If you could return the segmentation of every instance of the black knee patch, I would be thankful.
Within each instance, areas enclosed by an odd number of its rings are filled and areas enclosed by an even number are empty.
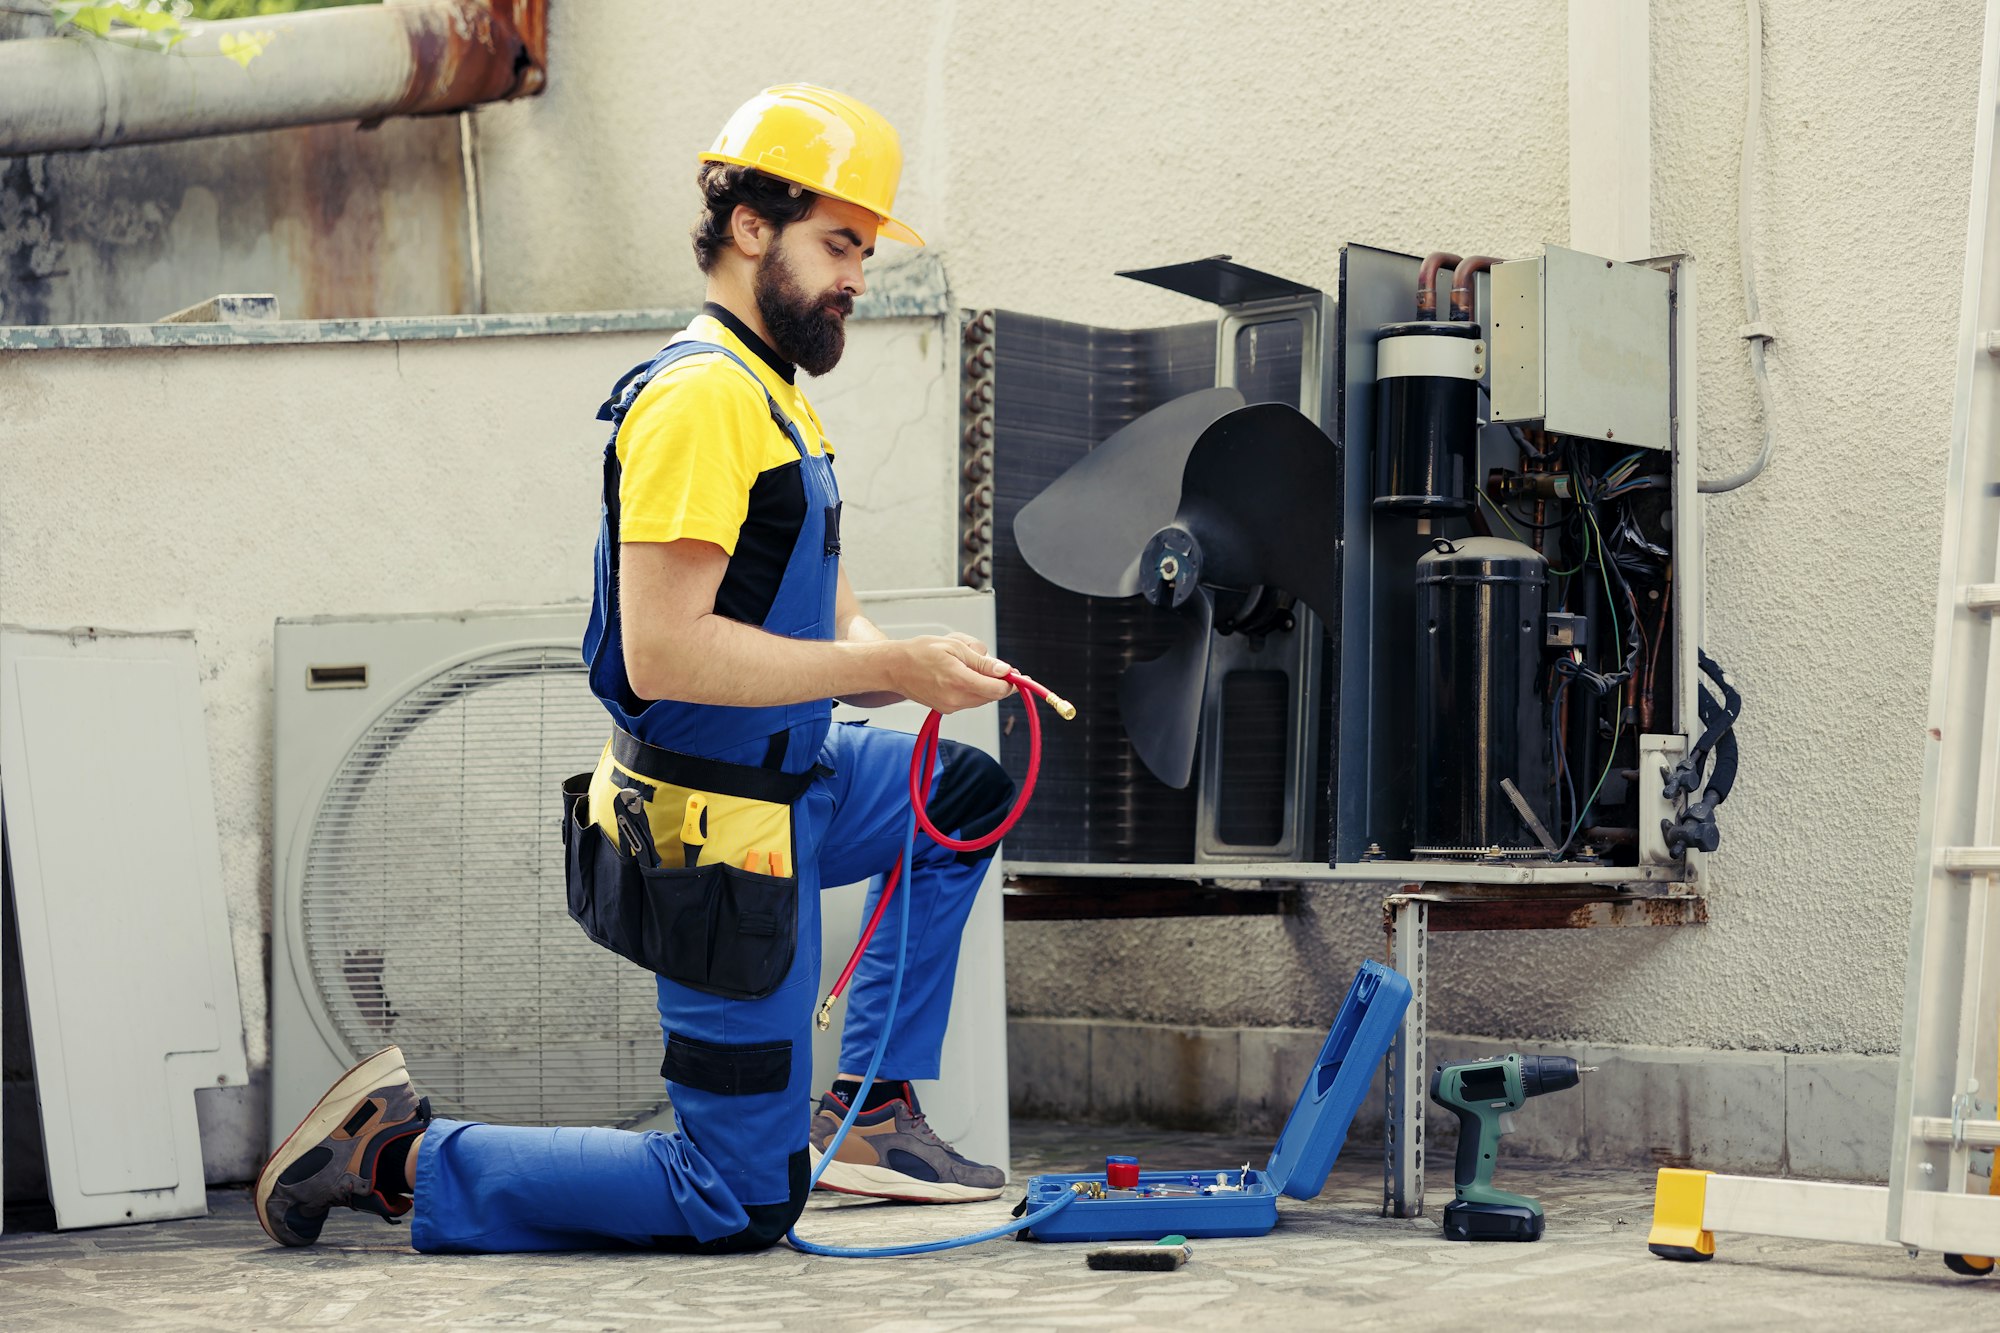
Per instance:
[[[1010,811],[1016,788],[1014,782],[994,759],[978,748],[949,740],[939,743],[940,768],[927,809],[932,822],[939,830],[965,841],[990,833]],[[956,859],[965,864],[975,864],[993,855],[991,850],[959,853]]]
[[[791,1041],[730,1044],[707,1042],[675,1032],[668,1033],[661,1071],[662,1078],[699,1090],[722,1095],[757,1095],[783,1092],[790,1080],[793,1046]]]
[[[788,1233],[804,1210],[809,1191],[810,1161],[807,1149],[802,1148],[788,1158],[788,1197],[784,1202],[744,1207],[749,1222],[741,1231],[705,1243],[688,1236],[657,1236],[653,1238],[654,1248],[664,1252],[707,1255],[754,1252],[772,1247]]]

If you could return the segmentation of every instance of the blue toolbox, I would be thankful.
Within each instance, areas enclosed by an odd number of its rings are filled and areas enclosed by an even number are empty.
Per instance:
[[[1267,1164],[1261,1171],[1247,1165],[1204,1171],[1142,1171],[1128,1158],[1112,1157],[1104,1174],[1035,1176],[1029,1181],[1025,1211],[1046,1207],[1067,1192],[1081,1196],[1033,1230],[1032,1239],[1044,1241],[1152,1240],[1175,1233],[1190,1238],[1263,1235],[1276,1226],[1278,1193],[1309,1200],[1321,1192],[1355,1115],[1393,1041],[1412,995],[1408,981],[1391,969],[1367,960],[1355,977]]]

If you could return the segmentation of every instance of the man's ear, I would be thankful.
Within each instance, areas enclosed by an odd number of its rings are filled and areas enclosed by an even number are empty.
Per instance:
[[[774,229],[768,219],[746,204],[737,204],[731,214],[731,235],[736,245],[748,258],[757,259],[768,249],[774,234]]]

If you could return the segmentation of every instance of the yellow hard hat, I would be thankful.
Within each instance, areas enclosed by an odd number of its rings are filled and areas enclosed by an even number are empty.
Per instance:
[[[746,166],[873,212],[880,220],[879,235],[917,246],[925,245],[920,235],[891,214],[902,165],[900,142],[895,129],[875,110],[858,101],[825,88],[806,84],[787,84],[766,89],[739,108],[726,123],[711,149],[700,155],[700,161]]]

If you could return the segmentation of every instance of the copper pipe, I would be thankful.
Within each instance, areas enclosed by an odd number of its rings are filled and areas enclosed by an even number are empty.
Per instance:
[[[1419,320],[1435,319],[1436,311],[1435,277],[1439,269],[1447,264],[1455,265],[1461,262],[1460,256],[1443,250],[1427,254],[1420,267],[1417,280],[1417,316]]]
[[[1670,564],[1662,591],[1662,601],[1658,625],[1645,671],[1645,683],[1642,691],[1641,726],[1643,731],[1651,731],[1655,714],[1656,669],[1661,646],[1668,630],[1672,595],[1672,568]]]
[[[1536,487],[1533,505],[1533,524],[1529,540],[1536,552],[1546,555],[1548,501]],[[1524,445],[1520,448],[1522,473],[1525,479],[1530,473],[1538,477],[1544,474],[1544,461],[1539,454],[1533,453]]]
[[[1474,304],[1472,282],[1477,273],[1491,268],[1493,264],[1500,261],[1495,257],[1479,255],[1467,258],[1459,262],[1453,273],[1450,304],[1450,318],[1455,321],[1469,321],[1472,317]]]

